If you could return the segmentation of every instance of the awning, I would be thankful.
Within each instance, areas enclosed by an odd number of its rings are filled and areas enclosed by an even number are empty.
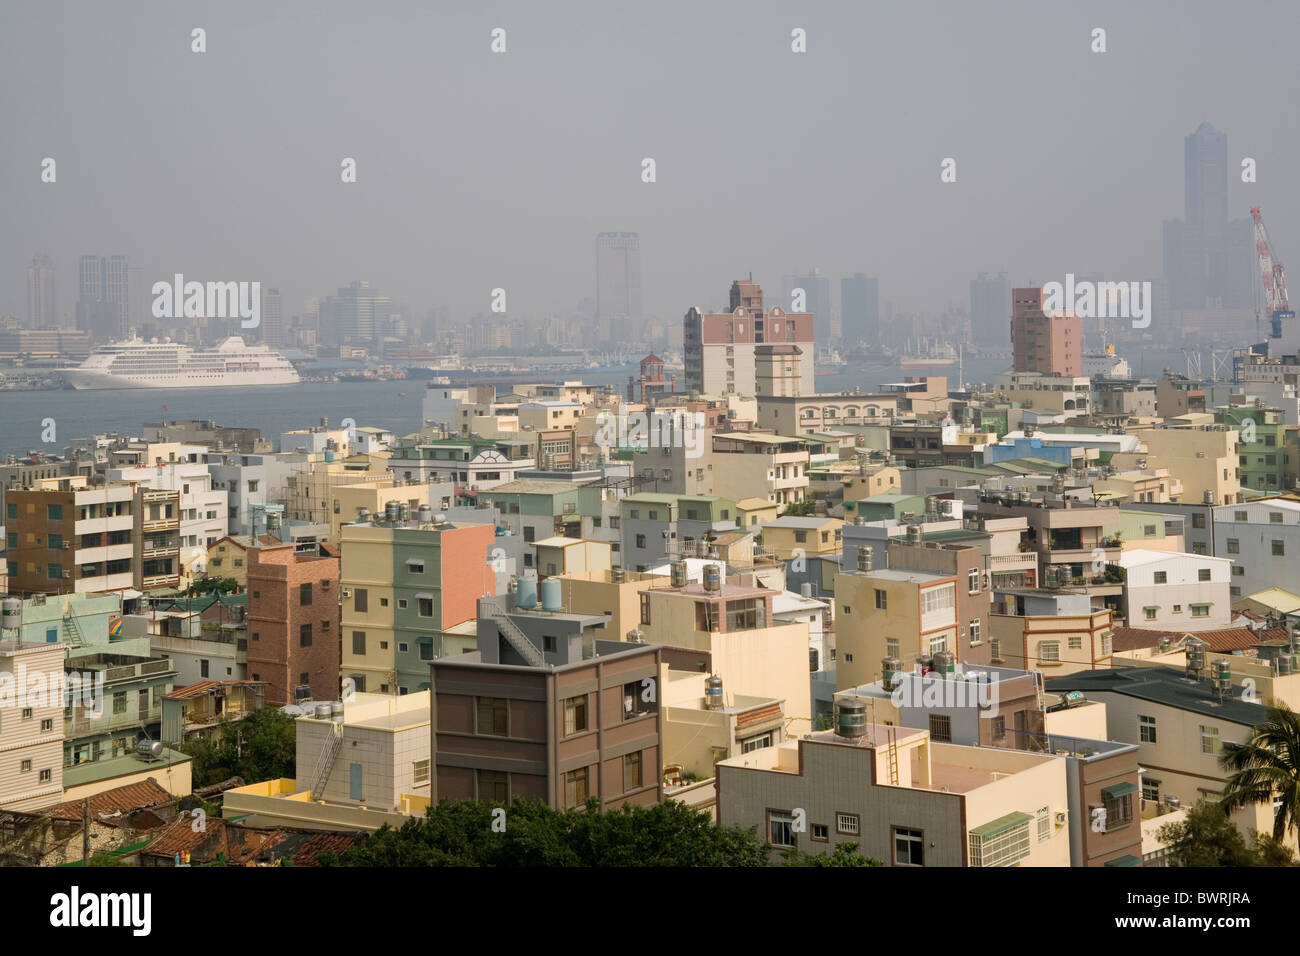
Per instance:
[[[1105,867],[1135,867],[1140,866],[1142,861],[1139,857],[1130,854],[1126,854],[1106,862]]]
[[[1034,819],[1033,815],[1022,812],[1013,812],[971,830],[969,834],[985,839],[996,836],[1021,825],[1025,824]]]
[[[1106,797],[1114,799],[1119,797],[1137,792],[1138,787],[1131,783],[1125,782],[1108,787],[1102,788],[1102,794]]]
[[[416,643],[419,645],[432,645],[435,640],[431,637],[426,636],[416,637]]]

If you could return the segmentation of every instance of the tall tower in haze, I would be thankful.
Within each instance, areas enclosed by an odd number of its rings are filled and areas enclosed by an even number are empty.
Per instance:
[[[634,340],[642,338],[642,301],[639,235],[631,232],[606,232],[597,234],[596,244],[597,297],[596,307],[597,338],[602,341],[625,339]]]
[[[107,258],[84,254],[79,260],[76,317],[77,328],[87,332],[94,341],[105,342],[126,338],[130,325],[129,269],[127,256],[115,255]]]
[[[56,284],[54,262],[48,255],[38,254],[33,260],[27,274],[28,328],[59,328],[55,290]]]

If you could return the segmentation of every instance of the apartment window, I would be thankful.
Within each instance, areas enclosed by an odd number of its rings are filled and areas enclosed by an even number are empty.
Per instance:
[[[1102,789],[1105,828],[1107,832],[1127,826],[1132,823],[1132,792],[1138,788],[1124,784]]]
[[[53,729],[53,721],[50,717],[45,719],[42,719],[40,727],[42,732],[51,732]]]
[[[1149,525],[1144,525],[1144,536],[1150,537],[1155,535],[1156,531],[1156,525],[1151,524]]]
[[[1140,742],[1147,743],[1155,743],[1157,740],[1156,727],[1156,718],[1153,716],[1143,715],[1139,715],[1139,734]]]
[[[30,772],[32,769],[32,763],[31,759],[23,759],[20,764],[20,772]]]
[[[829,842],[829,827],[825,824],[813,824],[811,830],[811,839],[816,842]]]
[[[429,783],[430,777],[430,763],[429,759],[423,759],[413,762],[413,781],[416,785]]]
[[[358,613],[368,613],[368,589],[358,588],[353,590],[354,604],[354,611]]]
[[[1058,663],[1060,659],[1059,656],[1059,641],[1042,641],[1038,643],[1040,663]]]
[[[200,669],[201,677],[205,678],[209,678],[209,661],[205,659],[200,661]]]
[[[312,625],[308,623],[300,625],[300,647],[307,647],[312,645]]]
[[[649,678],[644,686],[642,681],[634,681],[623,684],[623,716],[625,720],[654,712],[655,690],[654,678]]]
[[[570,736],[587,730],[587,695],[581,695],[564,700],[565,735]]]
[[[1068,648],[1072,650],[1081,650],[1082,639],[1081,636],[1072,636],[1067,639]]]
[[[996,742],[1004,741],[1006,736],[1006,725],[1005,716],[999,715],[992,718],[990,729],[991,739]]]
[[[312,604],[312,587],[310,583],[299,585],[299,596],[300,606],[307,606]]]
[[[924,835],[922,831],[896,827],[892,827],[892,839],[894,850],[894,865],[903,866],[924,866]]]
[[[1036,813],[1037,833],[1038,842],[1042,842],[1050,838],[1051,832],[1050,811],[1048,807],[1040,807]]]
[[[1239,554],[1240,552],[1239,539],[1233,538],[1229,538],[1227,541],[1227,554]]]
[[[565,808],[571,808],[580,807],[586,802],[588,795],[589,772],[587,767],[577,770],[567,772],[564,779],[565,785]]]
[[[1280,539],[1273,539],[1271,542],[1271,552],[1273,556],[1285,556],[1285,550],[1284,541]]]
[[[609,519],[609,527],[614,530],[619,529],[621,520],[618,516],[611,516]]]
[[[366,633],[363,631],[352,631],[352,654],[359,656],[365,656],[366,652]]]
[[[623,760],[623,792],[625,793],[642,787],[642,768],[641,751],[625,754]]]
[[[650,602],[648,594],[642,593],[640,596],[640,623],[648,626],[651,622]]]
[[[876,609],[885,610],[887,609],[887,591],[880,589],[874,589],[875,603]]]
[[[798,543],[805,543],[807,539],[807,535],[806,531],[797,531],[794,533],[795,541]]]
[[[787,811],[768,810],[768,820],[769,842],[772,846],[790,848],[795,847],[794,818],[793,814]]]
[[[740,741],[742,753],[747,753],[772,746],[772,735],[770,731],[766,733],[751,737],[744,740]]]
[[[980,573],[978,569],[972,569],[968,571],[968,592],[972,594],[977,593],[980,589]]]
[[[1192,527],[1195,529],[1205,529],[1206,525],[1205,515],[1202,513],[1194,513],[1192,516]]]
[[[942,636],[940,637],[933,637],[929,639],[929,653],[932,655],[946,651],[947,638]]]
[[[39,782],[43,783],[52,781],[52,771],[49,769],[42,769],[39,773]]]
[[[406,642],[398,642],[398,650],[404,653],[409,650],[409,644]]]
[[[425,564],[423,560],[419,559],[410,559],[406,562],[409,573],[423,575],[425,572]]]
[[[60,579],[64,578],[62,565],[56,564],[49,564],[47,567],[47,576],[51,579]]]
[[[1283,515],[1279,512],[1274,511],[1269,513],[1269,519],[1270,523],[1283,523]],[[1273,464],[1273,461],[1269,461],[1268,464]],[[1274,456],[1268,456],[1271,458]]]
[[[898,638],[886,638],[886,652],[888,657],[898,658],[900,653],[900,644]]]
[[[1016,819],[1024,817],[1023,822],[1003,827],[995,832],[984,832],[991,824],[971,832],[968,845],[970,865],[977,867],[1005,867],[1013,865],[1029,856],[1031,848],[1031,839],[1027,814],[1018,814]]]
[[[1158,607],[1154,606],[1149,606],[1143,608],[1145,620],[1155,620],[1158,612]]]
[[[1234,564],[1232,568],[1232,576],[1244,576],[1246,570],[1244,566]]]
[[[115,692],[113,698],[113,714],[120,714],[126,713],[127,705],[127,694],[124,692]]]
[[[1154,574],[1154,584],[1167,584],[1167,572],[1163,571],[1156,571]]]
[[[1209,617],[1210,606],[1209,604],[1190,604],[1191,614],[1194,617]]]
[[[1145,776],[1142,780],[1141,788],[1142,800],[1158,803],[1160,798],[1160,781]]]
[[[1248,513],[1243,510],[1234,511],[1234,521],[1239,522],[1244,522],[1248,521]]]
[[[951,717],[947,715],[931,714],[928,719],[931,739],[938,742],[952,742]]]
[[[60,521],[64,518],[61,504],[51,504],[47,506],[47,521]]]
[[[1201,753],[1216,755],[1220,753],[1221,748],[1220,744],[1219,729],[1213,726],[1199,725]]]
[[[420,617],[433,617],[433,599],[430,597],[417,597],[417,612]]]
[[[1211,580],[1211,569],[1207,568],[1198,569],[1198,581],[1203,582],[1207,582]]]
[[[508,795],[508,778],[505,772],[498,771],[476,770],[475,774],[477,789],[477,798],[481,801],[499,804],[505,804],[509,802]]]
[[[481,735],[508,736],[508,699],[489,697],[476,697],[476,733]]]
[[[982,635],[982,627],[980,619],[971,619],[969,625],[970,645],[977,645],[981,643]]]
[[[643,550],[646,546],[646,536],[643,534],[637,534],[635,537],[635,547]]]

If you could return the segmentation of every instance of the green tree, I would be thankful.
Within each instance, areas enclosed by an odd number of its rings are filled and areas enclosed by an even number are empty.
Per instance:
[[[883,866],[882,862],[873,858],[860,855],[858,842],[845,842],[837,844],[832,852],[819,854],[802,853],[796,850],[786,851],[785,855],[786,865],[806,867],[876,867]]]
[[[232,578],[214,577],[203,575],[194,580],[191,585],[181,593],[185,596],[204,596],[210,594],[231,594],[236,593],[240,590],[238,581]]]
[[[1281,798],[1281,807],[1274,815],[1272,839],[1281,844],[1288,830],[1300,826],[1300,715],[1285,705],[1268,708],[1266,720],[1254,727],[1244,744],[1225,743],[1219,758],[1220,766],[1231,772],[1224,791],[1221,805],[1226,814],[1238,809],[1259,804],[1273,805],[1275,795]]]
[[[1168,846],[1170,852],[1169,865],[1180,867],[1241,867],[1294,865],[1291,851],[1267,835],[1254,834],[1249,842],[1224,811],[1223,804],[1203,803],[1188,811],[1184,820],[1162,826],[1157,832],[1157,838]]]
[[[221,782],[233,776],[239,776],[250,782],[295,776],[295,745],[296,735],[294,719],[274,708],[263,708],[235,722],[224,718],[209,737],[195,737],[178,748],[193,758],[192,771],[195,785],[201,787]]]
[[[385,827],[339,856],[337,865],[382,867],[445,866],[538,867],[655,866],[768,866],[768,852],[751,831],[714,825],[710,817],[675,800],[648,807],[630,807],[601,812],[594,797],[582,809],[556,810],[539,801],[518,799],[505,811],[504,828],[492,826],[502,820],[492,805],[475,801],[445,802],[430,808],[426,817],[409,820],[397,829]],[[320,865],[330,865],[331,859],[322,854]]]

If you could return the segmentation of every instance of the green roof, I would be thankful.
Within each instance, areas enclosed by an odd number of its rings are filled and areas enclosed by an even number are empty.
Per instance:
[[[1034,819],[1033,815],[1023,812],[1013,812],[971,830],[970,834],[984,839],[991,838],[1030,821]]]
[[[1141,859],[1131,854],[1127,854],[1106,862],[1104,865],[1108,867],[1137,867],[1141,865]]]
[[[1102,788],[1102,794],[1107,797],[1116,798],[1137,792],[1138,788],[1136,785],[1130,782],[1124,782],[1108,787]]]

